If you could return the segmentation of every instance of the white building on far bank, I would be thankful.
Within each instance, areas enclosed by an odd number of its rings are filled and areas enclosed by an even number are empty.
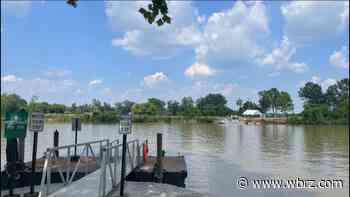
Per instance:
[[[259,117],[263,117],[263,112],[262,114],[259,110],[253,109],[249,109],[245,111],[244,111],[242,115],[244,116]]]

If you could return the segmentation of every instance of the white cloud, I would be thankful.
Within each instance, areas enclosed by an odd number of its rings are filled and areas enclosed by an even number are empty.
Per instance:
[[[336,79],[331,78],[327,78],[329,79],[326,79],[321,82],[321,86],[323,90],[325,90],[330,86],[336,84]]]
[[[301,43],[327,38],[331,36],[336,35],[337,30],[343,29],[345,23],[348,22],[348,8],[349,4],[341,1],[293,1],[283,4],[281,7],[281,11],[286,21],[286,25],[284,30],[286,35],[292,40]]]
[[[287,37],[284,37],[279,47],[275,49],[269,54],[265,55],[265,57],[261,59],[258,60],[259,63],[263,65],[271,65],[277,70],[287,69],[295,72],[298,73],[304,72],[308,67],[306,63],[302,63],[294,62],[291,61],[292,57],[295,55],[296,51],[296,47],[291,43]]]
[[[79,86],[78,82],[70,79],[62,80],[54,80],[43,78],[25,79],[21,79],[17,77],[9,76],[11,77],[2,77],[1,92],[11,93],[15,93],[28,100],[33,96],[38,96],[45,101],[67,103],[68,99],[75,100],[74,93]],[[3,80],[7,81],[11,81],[11,83],[8,82],[3,84]]]
[[[156,72],[156,73],[144,77],[144,84],[149,87],[153,87],[160,84],[161,83],[168,80],[168,77],[162,72]]]
[[[200,24],[204,24],[206,21],[206,16],[204,15],[200,16],[197,16],[197,22]]]
[[[317,76],[312,76],[310,81],[313,83],[318,84],[320,85],[323,91],[326,91],[329,86],[336,84],[337,80],[332,78],[329,78],[322,80],[321,77]],[[300,88],[304,86],[307,82],[308,81],[302,80],[304,81],[300,81],[297,87]]]
[[[184,73],[185,75],[190,77],[199,76],[210,76],[215,74],[216,72],[215,70],[211,68],[207,65],[202,63],[195,62],[195,63],[186,69]]]
[[[103,83],[103,81],[98,79],[94,80],[93,80],[89,82],[89,86],[93,86],[98,85]]]
[[[264,42],[267,35],[269,35],[268,19],[264,3],[258,2],[247,4],[241,1],[235,2],[232,8],[215,13],[207,18],[203,15],[199,15],[198,11],[191,2],[168,1],[170,15],[173,16],[171,25],[166,24],[160,27],[153,25],[149,25],[140,14],[134,11],[142,7],[148,6],[146,2],[129,2],[111,1],[106,3],[105,13],[113,29],[124,34],[112,40],[113,46],[120,47],[129,52],[135,55],[151,55],[153,58],[164,57],[168,58],[188,50],[194,51],[196,55],[196,62],[202,62],[212,66],[220,65],[224,62],[231,65],[233,61],[246,61],[251,62],[256,57],[261,54],[263,50],[260,46],[259,42]]]
[[[334,66],[341,68],[345,68],[348,69],[349,67],[349,52],[348,48],[344,46],[341,50],[337,51],[335,51],[330,55],[329,59],[329,63]]]
[[[196,25],[196,17],[197,17],[195,9],[190,2],[169,1],[168,4],[170,16],[174,16],[172,19],[171,25],[166,24],[160,27],[154,24],[150,25],[137,10],[142,7],[146,7],[150,2],[142,1],[130,1],[126,2],[116,1],[107,1],[106,6],[105,13],[113,29],[123,33],[123,36],[114,38],[112,42],[113,46],[120,47],[130,52],[135,55],[151,55],[155,58],[158,57],[171,56],[182,51],[183,47],[190,45],[198,41],[200,36],[198,33]]]
[[[228,63],[244,61],[249,62],[257,56],[261,54],[262,49],[259,45],[259,42],[269,34],[268,19],[265,6],[262,2],[254,2],[254,4],[249,6],[240,1],[234,3],[232,8],[220,12],[214,13],[209,17],[207,23],[204,27],[202,39],[199,45],[195,46],[196,60],[198,62],[205,62],[211,65],[220,65],[223,63]]]
[[[9,82],[13,82],[22,81],[22,78],[18,78],[17,76],[13,75],[9,74],[11,75],[6,75],[1,77],[1,82],[5,82],[3,83]]]

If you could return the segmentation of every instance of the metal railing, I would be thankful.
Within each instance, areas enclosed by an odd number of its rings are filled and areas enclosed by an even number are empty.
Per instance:
[[[102,151],[101,170],[99,185],[98,197],[104,197],[108,195],[114,189],[118,186],[121,176],[120,168],[121,164],[122,150],[122,144],[115,145],[111,144],[108,146],[104,147]],[[140,145],[139,140],[127,141],[126,158],[126,175],[130,173],[135,168],[142,164],[141,155],[141,149]],[[109,175],[108,177],[107,172]]]
[[[104,162],[99,161],[103,158],[105,148],[110,146],[109,139],[103,139],[105,140],[93,141],[79,144],[75,145],[75,144],[57,147],[52,148],[48,148],[44,155],[45,159],[42,174],[41,182],[40,186],[39,197],[43,197],[47,196],[50,192],[51,180],[51,170],[52,172],[54,162],[59,161],[64,162],[64,165],[56,166],[55,170],[56,169],[59,174],[60,178],[62,182],[65,186],[71,184],[75,177],[79,167],[81,163],[81,158],[84,157],[96,161],[96,167],[98,168]],[[71,159],[74,155],[71,154],[71,152],[75,146],[81,150],[80,154],[77,154],[77,156],[80,156],[77,162],[72,162]],[[60,151],[64,153],[66,149],[66,153],[65,157],[59,158],[57,154]],[[110,144],[119,143],[119,141],[115,140]],[[71,167],[73,167],[73,171],[71,171]],[[97,152],[99,153],[97,157]]]

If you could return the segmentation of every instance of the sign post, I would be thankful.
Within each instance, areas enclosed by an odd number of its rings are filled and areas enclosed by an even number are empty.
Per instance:
[[[18,174],[18,166],[17,166],[19,159],[17,138],[21,139],[26,136],[27,124],[28,113],[22,110],[18,112],[6,112],[5,117],[5,133],[4,137],[7,139],[6,152],[6,158],[7,162],[6,171],[9,176],[8,179],[8,184],[9,192],[8,197],[15,197],[20,195],[14,194],[13,191],[14,186],[15,178]]]
[[[124,196],[124,187],[125,169],[125,162],[127,143],[127,134],[131,134],[132,128],[132,117],[130,112],[128,115],[125,115],[121,116],[119,128],[119,134],[121,134],[123,135],[122,154],[122,158],[121,173],[120,196]]]
[[[78,131],[81,131],[81,122],[80,118],[76,117],[72,119],[72,131],[75,131],[75,140],[74,155],[71,159],[71,161],[75,161],[75,162],[79,160],[79,156],[77,156],[77,143]]]
[[[30,125],[29,130],[33,132],[34,132],[34,138],[32,156],[32,164],[31,175],[33,179],[35,175],[36,162],[37,144],[38,138],[38,132],[42,132],[44,128],[44,113],[34,112],[32,112],[30,118]],[[31,181],[30,190],[30,192],[25,194],[24,196],[27,197],[34,197],[38,196],[38,192],[35,192],[34,183],[34,181]]]

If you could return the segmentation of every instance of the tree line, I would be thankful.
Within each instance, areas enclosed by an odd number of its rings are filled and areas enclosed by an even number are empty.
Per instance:
[[[49,114],[88,114],[88,119],[102,122],[115,120],[115,117],[124,114],[131,112],[136,115],[147,116],[183,116],[187,117],[214,116],[241,115],[246,109],[257,109],[264,113],[271,114],[274,116],[282,114],[289,115],[289,122],[299,124],[338,123],[348,123],[349,113],[349,79],[345,78],[336,82],[336,84],[330,86],[323,92],[320,84],[309,82],[299,89],[298,94],[300,98],[304,101],[303,110],[300,114],[293,114],[294,107],[293,101],[289,93],[275,88],[260,91],[258,94],[259,98],[257,102],[239,99],[235,102],[239,109],[235,111],[227,107],[227,99],[221,94],[209,94],[196,100],[191,97],[184,97],[179,101],[175,100],[163,101],[157,98],[150,98],[145,102],[141,103],[137,103],[127,100],[111,104],[94,98],[91,103],[78,105],[74,103],[69,106],[61,104],[44,102],[40,102],[38,98],[34,96],[29,102],[15,94],[1,94],[1,115],[4,115],[5,111],[16,111],[23,109],[30,111],[37,111]]]
[[[303,87],[299,89],[298,94],[302,98],[304,102],[303,107],[304,109],[298,121],[302,120],[302,122],[311,124],[324,123],[349,123],[349,81],[348,77],[338,81],[333,85],[329,86],[325,91],[322,91],[321,85],[316,83],[311,82],[307,82]]]
[[[263,113],[272,112],[273,115],[276,116],[276,114],[282,114],[280,113],[286,114],[289,112],[293,111],[294,107],[294,105],[290,95],[288,92],[278,90],[277,88],[271,88],[271,89],[258,92],[258,94],[259,98],[258,103],[256,103],[252,101],[247,101],[243,102],[243,100],[239,98],[236,102],[237,107],[238,105],[238,114],[241,115],[245,110],[250,109],[256,109],[262,112]]]
[[[149,98],[145,103],[137,103],[127,100],[121,102],[117,102],[112,105],[106,102],[102,102],[96,98],[92,100],[91,104],[85,104],[79,105],[74,103],[70,106],[55,103],[51,104],[47,102],[40,102],[37,97],[33,97],[29,102],[15,94],[1,94],[1,113],[3,114],[7,111],[17,111],[21,109],[24,109],[28,111],[36,111],[46,113],[70,113],[74,114],[89,113],[93,114],[97,116],[100,114],[121,115],[131,112],[136,115],[155,115],[186,116],[190,117],[199,116],[222,116],[229,115],[233,111],[228,107],[226,106],[227,102],[226,98],[220,94],[209,94],[194,101],[191,97],[185,97],[179,102],[175,100],[170,100],[166,102],[156,98]]]

